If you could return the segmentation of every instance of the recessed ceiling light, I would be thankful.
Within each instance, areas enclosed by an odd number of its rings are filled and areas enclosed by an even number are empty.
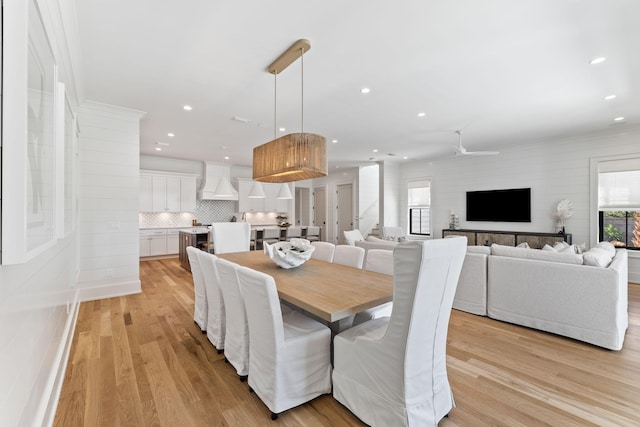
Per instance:
[[[172,137],[176,136],[172,133],[168,133],[168,135],[167,133],[168,137]]]
[[[331,142],[335,144],[339,142],[338,141],[337,139],[333,139],[335,140],[331,140],[333,141]]]
[[[231,158],[228,156],[224,156],[225,161],[226,160],[229,160]]]
[[[192,109],[193,108],[189,105],[185,105],[184,104],[183,109],[187,111],[191,111]]]
[[[418,117],[425,117],[426,115],[426,113],[424,112],[420,112],[419,114],[418,112]]]
[[[604,99],[607,100],[611,100],[616,98],[616,95],[614,94],[610,94],[612,95],[605,96]]]
[[[408,156],[404,156],[403,159],[406,160],[408,159]]]
[[[623,116],[619,116],[619,117],[614,118],[614,121],[621,121],[625,119]]]
[[[378,152],[378,149],[373,149],[373,152],[376,153]]]
[[[162,151],[162,148],[160,147],[156,147],[155,150],[158,151]]]
[[[282,127],[281,128],[280,126],[279,131],[282,132],[286,131],[286,128]]]
[[[370,93],[370,88],[365,87],[360,90],[362,92],[360,93],[366,94]]]
[[[598,57],[589,61],[590,64],[594,65],[599,64],[605,61],[607,59],[604,57]]]

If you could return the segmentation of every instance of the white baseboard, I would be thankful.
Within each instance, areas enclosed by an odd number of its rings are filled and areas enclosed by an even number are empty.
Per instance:
[[[78,291],[76,291],[73,296],[63,334],[60,344],[57,351],[54,363],[54,367],[51,371],[50,376],[47,382],[47,388],[50,392],[43,394],[44,398],[39,407],[39,412],[34,419],[42,419],[41,425],[49,427],[53,425],[68,362],[70,351],[72,344],[80,304]]]
[[[140,280],[135,280],[133,281],[116,283],[91,287],[78,284],[80,295],[80,301],[82,302],[115,297],[134,294],[141,293],[141,284]]]

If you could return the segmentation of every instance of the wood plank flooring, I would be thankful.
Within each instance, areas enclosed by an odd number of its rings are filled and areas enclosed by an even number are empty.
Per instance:
[[[85,303],[81,305],[72,348],[54,425],[65,426],[363,426],[361,422],[328,394],[284,413],[277,420],[271,422],[268,410],[237,376],[193,322],[193,287],[190,273],[180,267],[177,258],[140,262],[142,294]],[[569,339],[453,310],[449,329],[448,372],[457,407],[439,424],[444,427],[463,426],[640,426],[640,285],[630,284],[629,304],[630,324],[622,351],[610,351]]]

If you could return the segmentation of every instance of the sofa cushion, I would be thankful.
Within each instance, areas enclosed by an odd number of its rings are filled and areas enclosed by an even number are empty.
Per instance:
[[[487,246],[468,246],[467,249],[467,253],[471,253],[480,254],[490,255],[491,253],[491,248]]]
[[[596,245],[588,251],[582,254],[584,262],[584,265],[600,267],[608,267],[614,257],[611,254],[608,250],[603,248]],[[615,249],[614,254],[615,256]]]
[[[583,264],[582,255],[566,253],[560,253],[534,249],[513,247],[504,245],[492,244],[491,249],[491,254],[499,256],[512,257],[544,261],[579,265]]]

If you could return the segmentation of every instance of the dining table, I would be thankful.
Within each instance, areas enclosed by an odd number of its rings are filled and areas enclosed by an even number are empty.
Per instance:
[[[219,254],[218,257],[267,274],[274,278],[280,299],[286,303],[304,311],[322,321],[329,326],[334,334],[350,326],[353,315],[391,301],[393,297],[393,276],[314,259],[310,259],[298,267],[286,269],[276,265],[262,250]]]

